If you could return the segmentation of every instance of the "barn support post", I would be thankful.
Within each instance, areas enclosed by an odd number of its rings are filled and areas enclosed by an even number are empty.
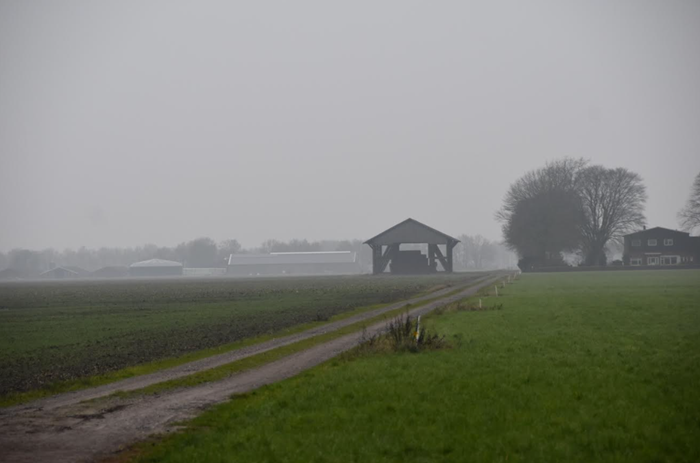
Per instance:
[[[370,246],[372,250],[372,262],[373,274],[377,274],[381,273],[380,267],[381,263],[382,251],[382,246],[380,245],[371,244]]]
[[[448,262],[444,255],[443,254],[439,246],[440,245],[434,245],[435,256],[441,264],[445,272],[451,272],[448,268]]]
[[[433,272],[436,268],[435,263],[436,257],[436,253],[435,248],[437,248],[437,245],[432,244],[428,244],[428,259],[429,267]]]
[[[458,243],[458,241],[450,241],[447,245],[446,251],[447,255],[447,266],[446,271],[450,273],[454,272],[453,271],[453,251],[456,246]]]
[[[392,245],[388,245],[384,250],[382,245],[371,245],[373,253],[373,274],[380,274],[384,272],[386,268],[389,263],[395,256],[399,249],[399,245],[397,243]]]

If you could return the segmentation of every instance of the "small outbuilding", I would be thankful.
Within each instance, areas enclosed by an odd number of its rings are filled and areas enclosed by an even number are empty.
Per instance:
[[[3,270],[0,270],[0,280],[18,280],[22,279],[23,275],[22,274],[19,270],[12,268],[7,268]]]
[[[154,277],[175,276],[179,276],[183,275],[183,265],[178,262],[160,259],[152,259],[135,263],[129,266],[129,275],[136,277]]]
[[[369,245],[373,253],[373,274],[379,274],[384,273],[388,266],[392,274],[425,274],[437,272],[439,263],[443,271],[449,273],[453,272],[453,249],[461,241],[413,219],[409,218],[366,241],[365,244]],[[418,250],[400,250],[401,244],[427,244],[427,255]]]

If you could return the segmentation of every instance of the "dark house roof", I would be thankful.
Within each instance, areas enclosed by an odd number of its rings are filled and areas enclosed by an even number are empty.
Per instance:
[[[645,234],[655,234],[661,232],[667,235],[674,234],[678,235],[689,236],[689,233],[662,227],[655,227],[646,229],[635,232],[625,235],[625,237],[632,237],[641,236]]]
[[[265,254],[231,254],[227,265],[231,266],[260,265],[286,265],[309,264],[351,264],[357,262],[357,257],[355,252],[347,251],[336,251],[332,252],[284,252]]]
[[[433,244],[446,244],[452,242],[457,243],[459,240],[411,218],[409,218],[366,241],[365,244],[388,245],[402,243]]]

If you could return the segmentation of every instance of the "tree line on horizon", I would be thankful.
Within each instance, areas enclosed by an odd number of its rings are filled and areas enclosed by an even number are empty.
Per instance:
[[[502,207],[496,214],[496,219],[501,222],[505,244],[518,255],[520,269],[529,269],[568,265],[564,259],[565,255],[574,256],[580,266],[607,266],[609,250],[615,247],[619,248],[624,235],[643,229],[646,225],[644,209],[647,198],[646,188],[640,175],[625,168],[609,168],[599,165],[593,165],[583,159],[564,158],[547,163],[544,167],[528,172],[513,183],[505,195]],[[682,226],[689,232],[700,225],[700,174],[697,175],[689,201],[678,216]]]
[[[265,241],[258,247],[245,248],[235,239],[230,239],[219,242],[207,237],[201,237],[172,247],[150,244],[134,247],[105,247],[94,249],[84,247],[60,251],[50,248],[42,250],[14,249],[6,253],[0,253],[0,270],[7,268],[14,269],[20,276],[33,277],[49,269],[52,264],[58,266],[77,267],[90,271],[105,267],[127,267],[133,263],[156,258],[181,262],[187,267],[202,268],[225,267],[230,254],[267,254],[271,252],[303,252],[348,251],[356,252],[362,268],[367,269],[371,267],[372,256],[371,249],[358,239],[309,241],[305,239],[294,239],[287,241],[270,239]],[[454,262],[455,270],[484,270],[514,266],[515,256],[503,245],[485,238],[480,235],[472,236],[464,234],[458,237],[463,243],[455,249]]]

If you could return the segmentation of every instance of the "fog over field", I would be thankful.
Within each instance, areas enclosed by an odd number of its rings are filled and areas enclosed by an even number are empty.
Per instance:
[[[245,246],[258,246],[263,240],[368,238],[409,216],[454,236],[463,233],[501,239],[501,225],[493,218],[510,184],[524,173],[560,157],[582,157],[607,167],[624,167],[641,175],[647,188],[646,218],[649,225],[674,228],[700,166],[700,1],[486,2],[338,2],[36,1],[3,0],[0,11],[0,252],[18,248],[172,245],[201,236],[238,240]]]

